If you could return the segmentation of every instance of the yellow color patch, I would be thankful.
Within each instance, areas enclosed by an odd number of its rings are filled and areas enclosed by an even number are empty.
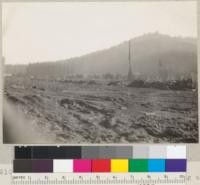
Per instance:
[[[111,172],[128,172],[128,159],[112,159],[111,162]]]

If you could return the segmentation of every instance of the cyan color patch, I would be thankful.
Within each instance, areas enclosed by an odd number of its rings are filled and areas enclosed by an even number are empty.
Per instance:
[[[148,162],[148,171],[151,172],[165,172],[165,160],[163,159],[149,159]]]

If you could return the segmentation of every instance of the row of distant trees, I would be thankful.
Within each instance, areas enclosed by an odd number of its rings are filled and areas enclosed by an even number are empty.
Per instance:
[[[126,75],[118,74],[107,73],[103,74],[79,74],[75,73],[75,71],[72,66],[69,65],[64,63],[57,64],[55,63],[40,63],[39,66],[36,62],[36,64],[29,64],[27,67],[26,74],[33,77],[40,78],[46,78],[65,79],[75,78],[78,79],[86,79],[84,78],[91,79],[97,79],[116,80],[122,80],[126,78]]]
[[[69,63],[65,63],[67,62],[59,63],[49,62],[47,63],[38,63],[30,64],[26,66],[8,66],[7,69],[7,73],[9,73],[15,75],[24,75],[35,78],[42,79],[61,79],[59,80],[75,79],[84,80],[82,79],[97,80],[102,80],[100,79],[109,80],[126,80],[128,75],[118,74],[107,73],[103,74],[77,74],[77,69],[75,70],[72,65],[70,67]],[[133,79],[137,80],[138,79],[146,81],[166,81],[181,80],[192,79],[193,83],[197,81],[197,72],[187,72],[176,74],[168,70],[160,64],[160,69],[159,69],[157,74],[151,74],[146,75],[146,74],[137,73],[133,72]]]

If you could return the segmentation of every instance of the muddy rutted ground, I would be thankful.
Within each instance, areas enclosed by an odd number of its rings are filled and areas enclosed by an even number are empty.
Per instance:
[[[34,121],[34,124],[41,128],[41,132],[52,133],[56,136],[53,142],[68,143],[123,143],[146,142],[150,143],[155,142],[198,142],[197,97],[197,92],[190,90],[184,91],[166,90],[162,90],[147,88],[137,88],[127,87],[120,84],[116,85],[101,83],[79,82],[81,83],[35,80],[26,80],[25,82],[20,79],[16,79],[8,78],[5,84],[5,94],[8,100],[14,104],[18,110],[23,112],[26,118]]]

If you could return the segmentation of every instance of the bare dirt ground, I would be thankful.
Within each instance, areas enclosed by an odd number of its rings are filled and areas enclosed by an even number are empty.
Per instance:
[[[43,132],[50,133],[54,135],[52,142],[59,143],[150,143],[161,143],[165,142],[182,143],[198,142],[198,132],[197,91],[187,90],[183,91],[167,90],[161,90],[149,88],[136,88],[119,85],[106,85],[105,83],[83,82],[72,82],[51,81],[28,79],[30,80],[14,77],[10,77],[5,80],[4,93],[8,100],[15,106],[18,111],[22,111],[25,117],[30,120]]]

